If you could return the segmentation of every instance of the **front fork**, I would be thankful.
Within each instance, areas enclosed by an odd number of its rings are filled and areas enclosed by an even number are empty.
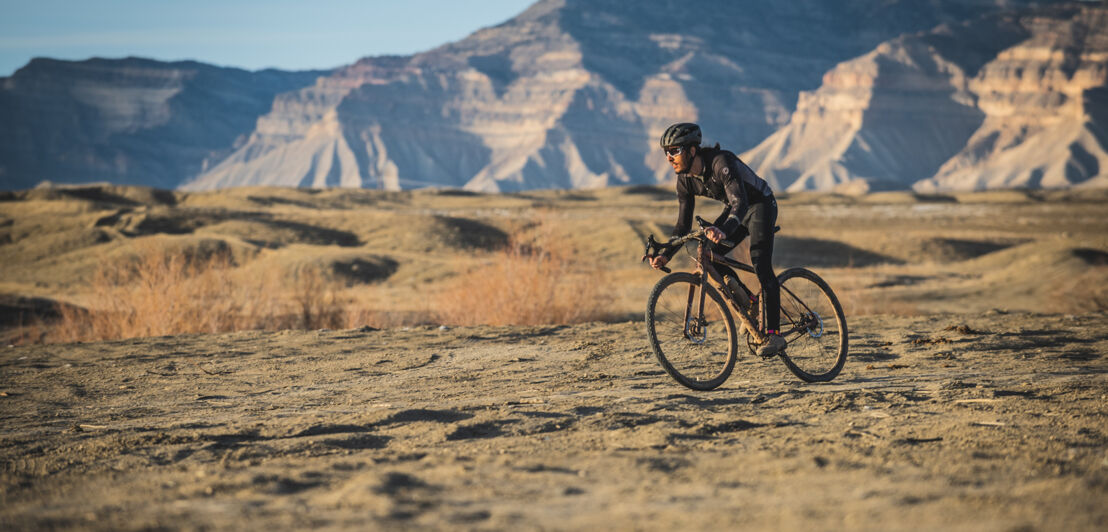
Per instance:
[[[706,340],[707,332],[705,327],[704,310],[705,292],[702,288],[697,295],[697,285],[690,283],[685,313],[684,328],[684,334],[687,339],[698,344],[702,344]]]

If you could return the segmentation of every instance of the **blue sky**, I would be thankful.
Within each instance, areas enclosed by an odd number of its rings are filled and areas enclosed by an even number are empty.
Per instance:
[[[367,55],[410,54],[461,38],[482,27],[496,25],[520,13],[536,0],[315,0],[200,0],[182,1],[160,0],[0,0],[0,76],[7,76],[36,56],[78,60],[96,56],[113,58],[135,56],[164,60],[191,59],[213,64],[254,70],[263,68],[302,69],[328,68],[351,63]]]

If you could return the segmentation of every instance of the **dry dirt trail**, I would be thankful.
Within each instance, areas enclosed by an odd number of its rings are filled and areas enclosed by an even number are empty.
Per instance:
[[[542,327],[257,332],[7,348],[0,354],[0,529],[296,529],[308,527],[368,529],[669,529],[676,528],[807,529],[1105,530],[1108,515],[1108,315],[1063,316],[995,312],[980,316],[867,317],[851,320],[852,355],[840,377],[826,385],[799,382],[778,362],[743,357],[730,380],[718,391],[703,393],[681,388],[661,372],[648,349],[641,322]]]

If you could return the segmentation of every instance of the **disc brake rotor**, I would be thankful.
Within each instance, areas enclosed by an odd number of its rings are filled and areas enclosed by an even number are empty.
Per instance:
[[[689,318],[686,323],[685,330],[685,335],[688,340],[699,345],[705,343],[707,333],[706,328],[695,318]]]

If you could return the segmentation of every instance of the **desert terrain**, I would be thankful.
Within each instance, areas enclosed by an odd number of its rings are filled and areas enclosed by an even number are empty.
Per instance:
[[[743,355],[732,377],[716,392],[696,392],[680,387],[661,371],[647,344],[642,316],[646,294],[661,275],[638,263],[645,234],[667,234],[676,211],[671,190],[653,187],[490,195],[431,190],[399,193],[358,190],[233,189],[207,194],[92,185],[13,192],[0,197],[0,288],[5,347],[0,355],[0,524],[6,529],[668,529],[673,528],[820,529],[1103,530],[1108,524],[1108,296],[1108,222],[1103,217],[1108,191],[999,192],[937,196],[889,193],[860,196],[794,195],[782,198],[776,266],[809,266],[832,284],[846,309],[852,349],[843,373],[830,384],[802,384],[777,361]],[[296,327],[276,298],[270,324],[249,330],[175,333],[122,339],[64,338],[53,333],[59,305],[71,316],[123,316],[104,296],[104,272],[149,253],[225,257],[223,290],[272,275],[294,303],[306,287],[326,295],[328,324]],[[488,309],[516,273],[480,283],[519,256],[553,261],[557,296],[525,323],[509,323]],[[712,217],[719,206],[705,201],[700,213]]]

